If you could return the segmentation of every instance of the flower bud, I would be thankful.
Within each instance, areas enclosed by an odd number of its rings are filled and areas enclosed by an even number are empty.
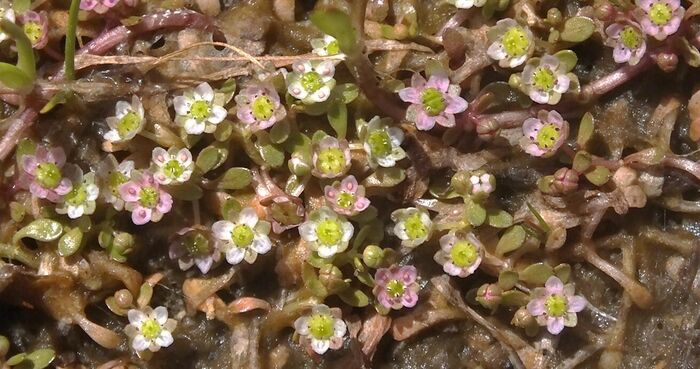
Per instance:
[[[113,248],[117,251],[122,254],[126,254],[133,247],[134,243],[134,239],[132,235],[128,233],[124,232],[115,232],[113,242]]]
[[[557,8],[550,8],[547,12],[547,22],[551,24],[552,25],[556,25],[562,22],[562,15],[561,11]]]
[[[657,64],[661,70],[668,73],[674,71],[678,64],[678,56],[674,53],[662,53],[658,55],[656,60]]]
[[[368,267],[373,268],[378,268],[382,266],[382,262],[384,257],[384,251],[379,247],[375,245],[368,245],[364,250],[362,256],[363,261]]]
[[[125,309],[132,307],[133,301],[133,296],[130,291],[129,291],[125,289],[121,289],[114,294],[115,301],[118,307]]]
[[[494,284],[483,284],[477,291],[476,301],[480,303],[483,306],[490,309],[495,309],[499,306],[501,299],[502,289],[498,285]]]
[[[613,5],[609,3],[605,3],[595,7],[595,16],[599,19],[603,21],[612,20],[612,18],[616,15],[617,11]]]
[[[512,319],[511,324],[517,327],[522,328],[526,328],[532,326],[537,326],[537,323],[534,317],[528,312],[526,307],[522,307],[517,310]]]
[[[291,157],[291,158],[288,162],[288,166],[290,171],[294,174],[301,177],[306,175],[310,172],[311,168],[308,160],[304,160],[303,155],[297,152],[294,152]]]
[[[459,194],[463,196],[470,196],[475,199],[485,199],[489,194],[495,190],[496,181],[494,176],[482,170],[478,170],[470,172],[463,171],[457,172],[453,177],[451,183],[454,190]]]
[[[571,169],[567,168],[561,168],[555,172],[553,176],[553,180],[550,187],[558,193],[563,194],[571,192],[577,189],[578,183],[579,178],[578,173]]]
[[[494,119],[486,119],[484,120],[478,120],[476,124],[476,131],[480,139],[487,141],[493,139],[499,131],[500,127],[499,123]]]

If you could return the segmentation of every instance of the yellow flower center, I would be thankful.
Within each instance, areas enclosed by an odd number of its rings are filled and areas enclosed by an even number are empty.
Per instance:
[[[116,126],[116,129],[120,137],[125,137],[132,133],[135,133],[139,126],[141,119],[135,112],[130,111],[124,115],[119,121]]]
[[[325,46],[325,50],[328,55],[335,55],[339,53],[340,52],[340,48],[337,40],[334,40],[330,42]]]
[[[343,231],[342,226],[338,220],[332,219],[326,219],[319,222],[316,227],[316,234],[320,243],[324,245],[337,245],[341,240],[343,235]]]
[[[52,163],[42,163],[37,166],[36,173],[36,179],[39,184],[43,187],[48,189],[52,189],[57,187],[61,180],[62,176],[60,168],[56,164]]]
[[[32,44],[38,43],[41,39],[43,35],[43,31],[42,27],[39,23],[35,22],[26,22],[23,27],[25,33],[30,40]]]
[[[309,319],[308,325],[309,331],[312,337],[316,339],[322,340],[326,340],[332,337],[334,329],[334,325],[332,317],[326,314],[313,314]]]
[[[190,108],[190,113],[191,117],[198,121],[202,121],[209,117],[211,109],[209,105],[206,101],[202,100],[198,100],[193,102]]]
[[[506,31],[502,37],[501,42],[503,46],[504,51],[511,57],[518,57],[526,54],[530,46],[530,42],[525,31],[522,27],[511,27]]]
[[[197,233],[193,236],[191,236],[185,240],[184,245],[190,255],[206,255],[209,251],[209,243],[206,237],[201,234]]]
[[[323,173],[329,175],[336,175],[341,173],[345,167],[346,163],[345,155],[341,149],[336,147],[331,147],[319,151],[317,162],[318,169]]]
[[[113,171],[115,172],[110,173],[108,177],[108,181],[111,192],[116,196],[118,195],[119,191],[119,186],[127,182],[129,180],[128,179],[125,175],[118,171]]]
[[[560,128],[553,124],[547,123],[541,128],[537,134],[536,139],[537,145],[542,149],[551,149],[560,137]]]
[[[548,315],[554,317],[560,317],[566,314],[568,309],[568,303],[567,299],[563,296],[559,295],[551,295],[546,299],[545,304],[545,308]]]
[[[141,334],[148,340],[154,340],[161,334],[162,328],[156,320],[151,318],[146,320],[142,323],[141,330]]]
[[[157,190],[153,187],[148,186],[142,188],[139,193],[139,201],[142,206],[149,208],[155,208],[157,204],[159,199],[159,195]]]
[[[391,140],[388,133],[383,130],[378,130],[370,133],[368,139],[367,139],[372,155],[376,156],[381,157],[385,156],[391,153],[392,147]]]
[[[404,226],[407,234],[410,239],[418,239],[423,238],[427,236],[428,230],[426,226],[423,222],[421,218],[421,214],[417,212],[408,216],[404,221]]]
[[[87,194],[86,186],[82,185],[78,186],[74,186],[72,190],[66,195],[65,199],[66,203],[71,204],[69,205],[77,206],[85,203],[88,197],[88,192]]]
[[[163,171],[166,176],[171,179],[177,179],[183,174],[185,170],[179,161],[174,159],[170,159],[163,167]]]
[[[249,246],[253,242],[254,238],[254,233],[252,229],[248,226],[243,224],[240,224],[235,226],[232,232],[231,237],[233,242],[236,246],[241,248]]]
[[[673,13],[672,8],[668,4],[660,2],[655,2],[651,7],[648,12],[649,18],[654,24],[658,26],[662,26],[666,24],[671,20]]]
[[[386,286],[386,290],[387,294],[393,298],[395,298],[399,297],[403,295],[405,291],[405,287],[403,283],[401,281],[394,279],[393,279],[388,282]]]
[[[265,96],[260,96],[255,99],[251,105],[252,115],[258,120],[266,120],[270,119],[273,115],[274,111],[274,105],[272,101],[269,97]]]
[[[553,72],[548,68],[544,67],[540,67],[535,70],[533,77],[533,84],[538,90],[548,91],[552,90],[556,82],[556,77]]]
[[[634,27],[630,26],[625,26],[620,33],[620,39],[622,43],[626,48],[631,49],[637,49],[640,45],[642,41],[642,38],[640,34]]]
[[[452,263],[458,267],[463,268],[470,266],[477,260],[478,254],[476,246],[468,241],[464,240],[462,241],[458,241],[452,248],[450,252],[450,256],[452,260]]]
[[[435,88],[430,87],[424,90],[421,96],[422,103],[425,111],[431,116],[435,116],[443,112],[446,107],[446,103],[444,98],[443,93]]]
[[[300,82],[303,88],[310,94],[315,92],[321,88],[324,84],[320,74],[314,71],[309,71],[311,72],[304,73],[301,78]]]
[[[336,202],[339,207],[347,209],[352,207],[355,204],[356,198],[354,194],[346,192],[340,192],[337,199],[337,202]]]

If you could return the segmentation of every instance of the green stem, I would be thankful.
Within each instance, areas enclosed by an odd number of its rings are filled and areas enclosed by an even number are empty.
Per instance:
[[[16,260],[32,268],[36,269],[39,267],[39,263],[36,257],[33,252],[27,249],[23,246],[19,244],[12,246],[4,243],[0,243],[0,257],[7,258],[11,260]]]
[[[65,80],[71,81],[75,79],[75,59],[76,32],[80,0],[72,0],[70,7],[68,24],[66,34],[65,51],[64,58]]]

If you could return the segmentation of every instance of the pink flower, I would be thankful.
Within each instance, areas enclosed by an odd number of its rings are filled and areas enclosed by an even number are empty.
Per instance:
[[[20,22],[26,35],[32,43],[33,48],[38,49],[42,49],[48,43],[48,19],[45,11],[38,12],[30,11],[26,11],[20,18]]]
[[[365,186],[359,185],[355,177],[351,175],[338,182],[337,181],[331,186],[325,186],[324,192],[326,200],[335,212],[349,216],[351,216],[363,211],[369,206],[370,202],[365,196]]]
[[[638,8],[634,10],[634,15],[641,25],[645,33],[656,38],[658,40],[663,40],[678,30],[684,14],[685,10],[681,5],[680,0],[636,0]]]
[[[558,112],[541,110],[538,114],[538,118],[528,118],[523,124],[523,132],[524,136],[520,142],[521,147],[530,155],[538,157],[549,157],[555,153],[568,137],[569,129],[569,125]]]
[[[237,105],[237,116],[240,121],[248,125],[254,131],[263,130],[272,126],[286,116],[286,111],[283,105],[281,104],[279,95],[272,85],[268,84],[254,84],[243,89],[235,98]]]
[[[462,112],[466,110],[468,105],[467,101],[459,96],[460,92],[459,86],[455,85],[451,85],[448,77],[444,75],[432,75],[427,82],[419,73],[415,73],[412,78],[411,83],[411,87],[405,88],[399,91],[399,96],[403,101],[411,103],[406,113],[406,119],[415,123],[418,130],[429,130],[433,128],[436,123],[445,127],[452,127],[456,124],[454,115]]]
[[[415,306],[418,300],[418,292],[420,288],[417,283],[417,269],[413,266],[395,266],[388,268],[381,268],[376,271],[375,276],[375,285],[373,292],[380,304],[388,309],[393,309],[397,310],[403,307],[411,307]]]
[[[576,314],[586,308],[587,302],[583,296],[574,296],[574,286],[571,284],[564,285],[560,279],[555,276],[552,276],[547,280],[544,288],[535,288],[532,294],[531,300],[527,306],[527,310],[537,321],[539,325],[546,326],[548,331],[552,334],[558,334],[562,331],[564,327],[574,327],[577,323],[577,318]]]
[[[66,155],[62,148],[48,148],[44,146],[38,146],[34,155],[26,155],[22,157],[22,162],[23,172],[20,177],[19,182],[20,187],[27,188],[34,196],[54,202],[59,202],[63,196],[69,193],[72,189],[71,181],[63,175],[62,169],[66,161]]]
[[[461,234],[450,232],[440,238],[440,243],[441,249],[434,255],[434,260],[443,266],[444,272],[452,276],[457,276],[463,278],[473,274],[479,266],[482,260],[483,250],[483,246],[473,233]]]
[[[152,173],[147,171],[138,173],[132,173],[132,177],[130,181],[120,185],[119,190],[121,197],[125,202],[125,208],[132,213],[132,220],[135,225],[142,225],[150,221],[157,222],[161,219],[163,214],[167,213],[171,210],[173,201],[171,195],[161,189],[159,184],[154,178]]]
[[[80,9],[88,11],[93,10],[97,13],[100,14],[106,13],[107,11],[118,4],[121,0],[81,0],[80,5]],[[125,0],[125,3],[130,6],[135,6],[137,1],[138,0]]]
[[[605,44],[614,48],[613,53],[614,60],[618,63],[628,63],[635,66],[646,52],[646,39],[640,25],[634,22],[628,21],[622,22],[614,23],[608,26],[605,31],[609,39],[606,39]]]

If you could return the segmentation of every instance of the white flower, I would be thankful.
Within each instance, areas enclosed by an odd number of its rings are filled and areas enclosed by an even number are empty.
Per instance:
[[[14,10],[10,7],[9,8],[6,4],[2,4],[6,6],[0,7],[0,19],[5,19],[13,23],[16,21],[15,16]],[[5,33],[1,31],[0,32],[0,42],[1,42],[9,38],[9,36]]]
[[[297,99],[301,100],[305,104],[310,104],[326,101],[330,95],[331,91],[335,86],[336,82],[334,78],[335,68],[332,61],[310,62],[312,61],[298,61],[293,64],[293,71],[287,74],[286,79],[289,94]]]
[[[391,219],[395,222],[394,231],[395,235],[402,240],[402,246],[413,248],[423,243],[429,239],[432,233],[432,221],[427,212],[421,209],[410,207],[410,208],[394,210],[391,215]]]
[[[456,7],[462,9],[469,9],[476,6],[477,7],[481,7],[485,5],[487,1],[488,0],[448,0],[448,2],[452,4]]]
[[[483,246],[473,233],[470,232],[465,234],[452,231],[439,239],[441,248],[434,256],[434,260],[443,266],[445,273],[463,278],[473,274],[481,263],[484,253]]]
[[[124,207],[125,203],[119,192],[119,187],[123,184],[128,182],[131,178],[131,174],[135,167],[134,162],[130,160],[125,160],[119,164],[113,155],[109,154],[98,166],[97,177],[102,189],[101,193],[106,202],[112,204],[115,209],[121,211]]]
[[[306,221],[299,226],[299,232],[302,238],[309,243],[312,250],[317,252],[320,257],[324,258],[328,258],[346,249],[354,231],[354,226],[343,217],[336,214],[333,210],[325,206],[310,213]]]
[[[327,35],[322,38],[316,38],[311,40],[310,43],[313,48],[312,52],[316,55],[321,56],[326,56],[341,55],[340,48],[337,40],[333,36]]]
[[[130,104],[126,101],[117,101],[115,108],[115,116],[106,118],[106,122],[110,130],[103,135],[103,138],[111,142],[121,142],[130,140],[143,129],[145,123],[144,114],[144,109],[138,96],[134,95]]]
[[[255,210],[251,208],[244,208],[236,217],[233,222],[224,220],[215,222],[212,226],[212,232],[215,238],[221,241],[221,249],[225,252],[227,261],[233,265],[238,265],[243,259],[250,264],[254,263],[257,258],[258,254],[265,254],[270,250],[272,245],[268,236],[271,227],[269,222],[259,220]]]
[[[63,202],[56,207],[57,214],[67,214],[69,218],[76,219],[85,214],[89,215],[95,212],[96,205],[95,201],[99,194],[99,188],[95,183],[95,173],[91,172],[84,175],[81,169],[76,166],[66,166],[67,174],[71,180],[73,186],[70,192],[63,197]]]
[[[399,127],[390,127],[376,115],[366,124],[358,124],[358,136],[363,142],[363,147],[368,155],[369,163],[372,168],[379,166],[384,167],[392,167],[399,161],[406,157],[406,153],[400,146],[404,138],[404,133]]]
[[[130,324],[126,327],[125,332],[132,340],[131,344],[134,350],[138,352],[149,350],[156,353],[161,347],[169,347],[173,342],[172,332],[178,323],[172,319],[168,319],[168,312],[165,307],[160,306],[154,309],[146,306],[143,310],[133,309],[129,310],[127,314]]]
[[[487,51],[488,55],[495,60],[499,61],[499,66],[506,68],[513,68],[523,64],[534,51],[534,37],[529,28],[521,26],[512,18],[500,19],[488,32],[487,35],[490,45]]]
[[[157,168],[155,172],[154,177],[159,183],[167,185],[173,182],[179,183],[183,183],[188,181],[193,171],[194,165],[192,155],[189,150],[185,148],[178,150],[175,148],[171,148],[167,151],[160,147],[155,147],[152,153],[152,161]]]
[[[336,308],[332,309],[322,303],[313,307],[310,314],[300,317],[294,322],[294,326],[296,333],[300,335],[302,344],[309,344],[314,352],[321,355],[328,351],[328,349],[338,349],[342,347],[344,337],[347,331],[346,323],[341,319],[340,310]]]
[[[220,105],[215,102],[215,93],[209,84],[204,82],[192,90],[185,91],[182,96],[176,96],[173,101],[174,106],[176,113],[175,123],[183,127],[188,134],[200,134],[204,132],[211,133],[216,129],[216,125],[223,121],[227,116],[228,112]]]

